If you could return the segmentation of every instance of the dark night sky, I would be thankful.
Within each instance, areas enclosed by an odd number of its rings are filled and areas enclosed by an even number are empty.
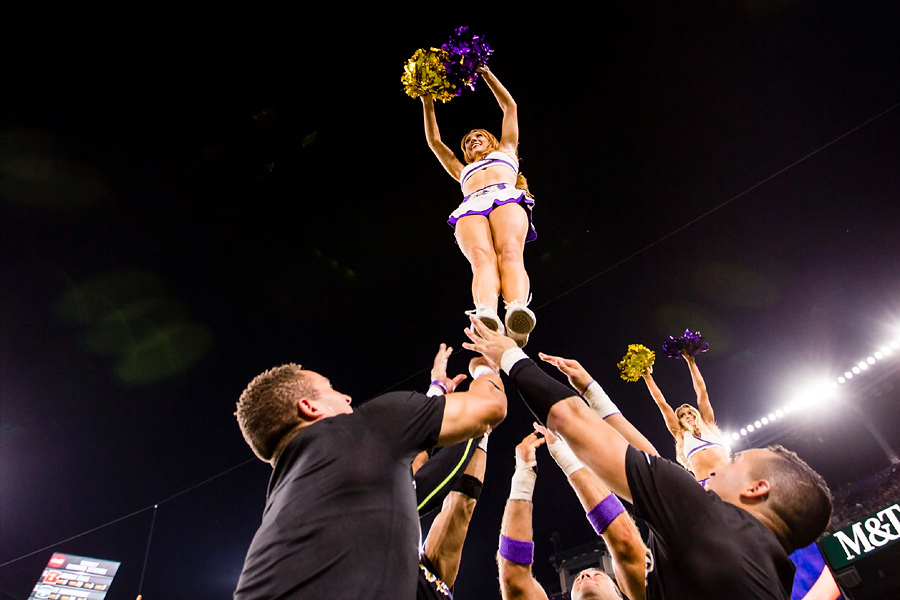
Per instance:
[[[490,65],[520,105],[520,163],[536,196],[537,240],[525,249],[539,323],[527,349],[579,358],[666,457],[673,454],[671,439],[642,384],[624,383],[614,367],[630,342],[659,350],[663,338],[689,328],[702,330],[712,349],[699,360],[721,426],[731,431],[783,404],[817,378],[832,380],[888,339],[900,337],[900,107],[900,45],[895,37],[900,7],[894,2],[743,2],[620,3],[582,13],[560,7],[499,17],[424,19],[414,7],[392,13],[325,9],[315,17],[259,6],[186,16],[179,5],[65,13],[16,8],[3,22],[5,47],[0,108],[0,205],[2,209],[2,442],[0,446],[0,588],[4,599],[25,599],[53,550],[123,561],[109,600],[133,598],[141,587],[145,598],[229,598],[262,510],[269,467],[252,459],[231,414],[238,394],[257,372],[291,360],[324,374],[358,403],[389,389],[427,387],[430,362],[440,341],[460,346],[470,303],[469,270],[445,222],[460,193],[423,143],[420,102],[404,95],[399,82],[403,62],[419,47],[439,44],[460,24],[486,35],[496,51]],[[887,463],[851,407],[872,419],[895,449],[900,446],[896,357],[843,387],[845,403],[827,403],[768,430],[766,438],[797,450],[835,486],[874,472]],[[508,419],[492,436],[485,492],[473,522],[457,587],[457,598],[499,598],[493,556],[516,443],[530,430],[530,414],[512,397]],[[560,532],[564,547],[586,543],[593,535],[563,477],[545,454],[535,497],[536,576],[552,590],[557,578],[548,562],[551,532]],[[437,108],[442,135],[451,145],[473,126],[499,129],[500,112],[485,86]],[[672,404],[694,400],[685,367],[658,354],[655,376]],[[450,371],[462,372],[470,356],[457,352]]]

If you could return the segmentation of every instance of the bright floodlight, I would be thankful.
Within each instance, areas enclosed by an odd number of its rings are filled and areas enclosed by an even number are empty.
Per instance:
[[[762,427],[762,423],[758,420],[754,422],[754,426],[757,428],[761,428]]]
[[[769,413],[768,418],[771,422],[772,421],[776,420],[777,417],[776,417],[775,413]]]
[[[855,374],[859,374],[861,371],[862,370],[858,367],[856,366],[852,368],[852,372]]]
[[[745,428],[741,428],[740,433],[741,436],[746,436],[748,432],[749,431]]]
[[[752,425],[748,425],[746,428],[747,431],[750,432],[754,431],[755,429],[756,428]]]
[[[781,409],[777,409],[775,412],[775,413],[779,418],[784,416],[784,411]]]
[[[868,367],[868,363],[867,365],[866,361],[861,361],[858,363],[858,367],[862,370],[866,370]]]
[[[762,417],[761,420],[762,425],[768,425],[769,423],[769,419],[766,417]]]
[[[839,377],[838,377],[837,381],[842,384],[846,382],[846,381],[845,377],[841,376]]]
[[[785,413],[790,413],[793,409],[793,407],[789,404],[784,406],[783,411]]]
[[[889,343],[890,348],[895,350],[899,348],[900,348],[900,343],[896,340],[894,340]]]
[[[732,433],[731,436],[734,441],[736,441],[740,439],[740,435],[737,433]]]
[[[874,354],[874,358],[880,360],[884,358],[884,354],[880,351],[876,351]]]
[[[875,358],[871,356],[869,357],[867,357],[866,362],[870,365],[875,363]]]

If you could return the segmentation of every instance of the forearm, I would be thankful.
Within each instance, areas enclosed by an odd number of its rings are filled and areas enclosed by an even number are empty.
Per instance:
[[[483,78],[492,92],[501,108],[504,112],[516,109],[516,104],[512,96],[492,72],[486,70],[483,74]]]
[[[570,380],[576,388],[583,392],[584,397],[593,411],[601,417],[629,443],[639,449],[653,455],[658,455],[657,451],[647,438],[636,429],[621,412],[599,384],[593,378],[581,385],[571,376]]]
[[[423,100],[424,131],[427,143],[433,150],[436,145],[442,145],[440,134],[435,114],[433,102]]]
[[[645,374],[643,378],[650,393],[652,398],[660,411],[668,428],[672,431],[679,427],[677,416],[671,406],[669,405],[660,389],[649,374]]]
[[[630,600],[644,600],[646,593],[647,550],[633,521],[627,513],[623,513],[609,527],[603,536],[611,555],[618,584],[622,590]]]
[[[436,569],[436,574],[443,582],[452,587],[458,573],[462,551],[476,503],[475,499],[458,492],[450,492],[444,501],[441,512],[435,517],[424,544],[424,552]]]
[[[601,480],[588,469],[582,468],[572,473],[568,478],[569,484],[575,492],[585,512],[590,510],[611,493],[609,489],[604,485]]]
[[[696,396],[698,408],[703,419],[710,423],[714,423],[715,419],[713,410],[709,400],[706,384],[693,357],[686,357],[686,361],[689,367]]]
[[[521,562],[507,559],[503,555],[502,549],[497,556],[501,593],[504,600],[532,600],[545,599],[546,595],[541,587],[534,579],[532,573],[531,560]],[[501,526],[501,536],[520,542],[533,543],[532,517],[533,507],[531,501],[516,499],[509,499],[506,505]]]
[[[803,600],[835,600],[842,595],[829,568],[826,565],[818,579],[803,598]]]
[[[600,477],[609,488],[623,498],[630,498],[624,464],[628,443],[578,396],[572,394],[572,390],[544,372],[518,348],[509,348],[501,357],[501,366],[510,376],[526,404],[538,418],[552,431],[559,434],[569,445],[577,457]]]
[[[658,452],[651,442],[626,418],[620,413],[616,413],[605,418],[604,421],[614,429],[630,444],[640,450],[654,456],[658,455]]]
[[[569,475],[569,481],[596,532],[603,537],[613,559],[620,584],[628,593],[628,597],[634,600],[644,597],[646,548],[633,521],[617,499],[611,495],[610,490],[589,469],[580,469]],[[633,593],[639,590],[641,595],[637,596]]]
[[[470,459],[461,478],[454,483],[453,489],[444,500],[441,512],[436,516],[424,544],[424,550],[443,582],[452,587],[458,572],[463,547],[477,500],[480,495],[486,467],[486,439],[483,440]]]
[[[628,445],[624,438],[582,402],[580,398],[571,398],[554,404],[548,416],[548,428],[564,438],[574,453],[609,489],[620,497],[630,501],[631,496],[625,471],[625,455]]]

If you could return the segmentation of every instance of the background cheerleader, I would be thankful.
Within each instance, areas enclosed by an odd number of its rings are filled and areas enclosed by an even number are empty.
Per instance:
[[[697,408],[685,403],[673,410],[652,377],[652,365],[647,365],[641,374],[675,441],[676,457],[677,461],[690,470],[701,484],[705,484],[710,472],[730,460],[730,450],[724,445],[722,435],[716,423],[713,409],[710,403],[705,382],[696,363],[695,355],[708,349],[708,345],[699,334],[688,330],[679,338],[669,337],[664,344],[664,349],[670,358],[683,358],[687,364],[691,374],[697,402]]]

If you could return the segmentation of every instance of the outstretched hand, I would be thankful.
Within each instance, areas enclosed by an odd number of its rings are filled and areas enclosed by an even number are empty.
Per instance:
[[[537,435],[536,433],[532,433],[527,436],[516,446],[515,451],[517,462],[524,465],[536,462],[536,449],[546,443],[546,439]]]
[[[506,336],[491,330],[478,319],[473,316],[470,316],[471,327],[464,330],[465,334],[472,341],[461,344],[465,348],[477,352],[483,356],[489,361],[495,365],[500,365],[502,356],[506,350],[517,347],[515,341]]]
[[[448,393],[453,392],[458,385],[467,378],[465,374],[460,374],[451,379],[447,375],[447,366],[448,360],[452,353],[453,349],[442,342],[435,357],[431,373],[431,381],[440,381],[446,388]]]
[[[577,389],[580,393],[584,393],[587,387],[594,379],[589,374],[578,361],[550,355],[539,353],[539,357],[544,361],[553,365],[566,375],[571,385]]]
[[[549,445],[555,444],[558,440],[557,436],[552,432],[544,426],[534,421],[533,426],[537,432],[544,436],[544,437]]]

